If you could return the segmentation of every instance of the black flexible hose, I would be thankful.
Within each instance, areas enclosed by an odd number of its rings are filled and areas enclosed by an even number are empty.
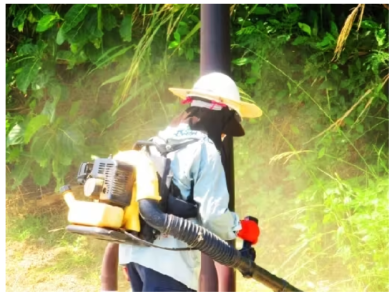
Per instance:
[[[255,262],[248,258],[241,255],[239,251],[217,236],[206,229],[185,219],[163,213],[159,207],[158,203],[154,200],[143,199],[139,201],[139,207],[140,213],[144,220],[152,227],[158,230],[164,234],[170,235],[188,244],[189,246],[199,250],[209,256],[215,261],[219,263],[238,270],[243,274],[245,274],[275,291],[296,292],[303,292],[287,282],[255,264]]]

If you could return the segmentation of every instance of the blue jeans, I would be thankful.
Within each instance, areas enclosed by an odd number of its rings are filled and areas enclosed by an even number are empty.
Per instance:
[[[131,284],[132,291],[135,292],[197,292],[194,290],[190,289],[186,286],[180,282],[170,277],[157,272],[153,270],[140,265],[136,263],[128,263],[127,266],[128,273]]]

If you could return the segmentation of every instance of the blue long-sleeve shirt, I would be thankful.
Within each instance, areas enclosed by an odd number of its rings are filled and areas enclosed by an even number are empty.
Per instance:
[[[206,134],[199,131],[192,131],[187,124],[182,124],[175,128],[169,127],[159,133],[155,140],[159,142],[165,142],[172,145],[187,142],[190,138],[199,140],[175,152],[169,153],[168,157],[172,160],[171,167],[173,174],[173,182],[179,189],[185,200],[190,193],[192,180],[194,181],[193,198],[199,205],[199,217],[193,221],[206,228],[225,240],[233,240],[241,226],[237,214],[228,210],[229,197],[224,170],[221,161],[220,154],[213,143]],[[197,290],[200,270],[201,256],[199,251],[171,251],[150,247],[145,247],[130,245],[120,245],[119,256],[120,264],[126,264],[130,262],[134,262],[176,279],[192,289]],[[161,236],[153,243],[160,246],[173,248],[186,247],[186,244],[170,236]]]

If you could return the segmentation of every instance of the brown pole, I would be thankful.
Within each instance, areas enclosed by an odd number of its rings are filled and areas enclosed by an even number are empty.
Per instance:
[[[117,291],[118,287],[118,277],[117,279],[118,266],[119,244],[113,243],[109,243],[106,248],[105,251],[102,262],[101,273],[101,291]]]
[[[231,64],[230,51],[230,9],[228,4],[201,4],[201,67],[200,71],[201,76],[214,71],[221,72],[230,76],[230,68]],[[206,255],[202,254],[201,263],[201,270],[199,284],[199,292],[235,292],[236,288],[235,283],[235,273],[233,269],[216,263]],[[224,146],[222,160],[225,170],[228,189],[230,196],[229,209],[233,212],[235,208],[234,187],[233,141],[232,137],[226,137],[224,141]],[[234,247],[234,241],[230,243]]]

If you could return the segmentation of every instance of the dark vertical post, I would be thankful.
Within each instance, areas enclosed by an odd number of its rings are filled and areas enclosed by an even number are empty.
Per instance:
[[[200,71],[202,75],[215,71],[224,73],[230,77],[230,66],[231,62],[230,51],[230,7],[226,4],[201,4],[201,67]],[[199,291],[203,292],[208,291],[231,292],[235,292],[235,273],[233,269],[227,267],[214,262],[209,257],[202,254],[201,270],[199,287]],[[233,142],[232,137],[226,137],[224,143],[223,155],[222,160],[224,166],[230,198],[229,209],[233,212],[235,208],[234,187]]]

